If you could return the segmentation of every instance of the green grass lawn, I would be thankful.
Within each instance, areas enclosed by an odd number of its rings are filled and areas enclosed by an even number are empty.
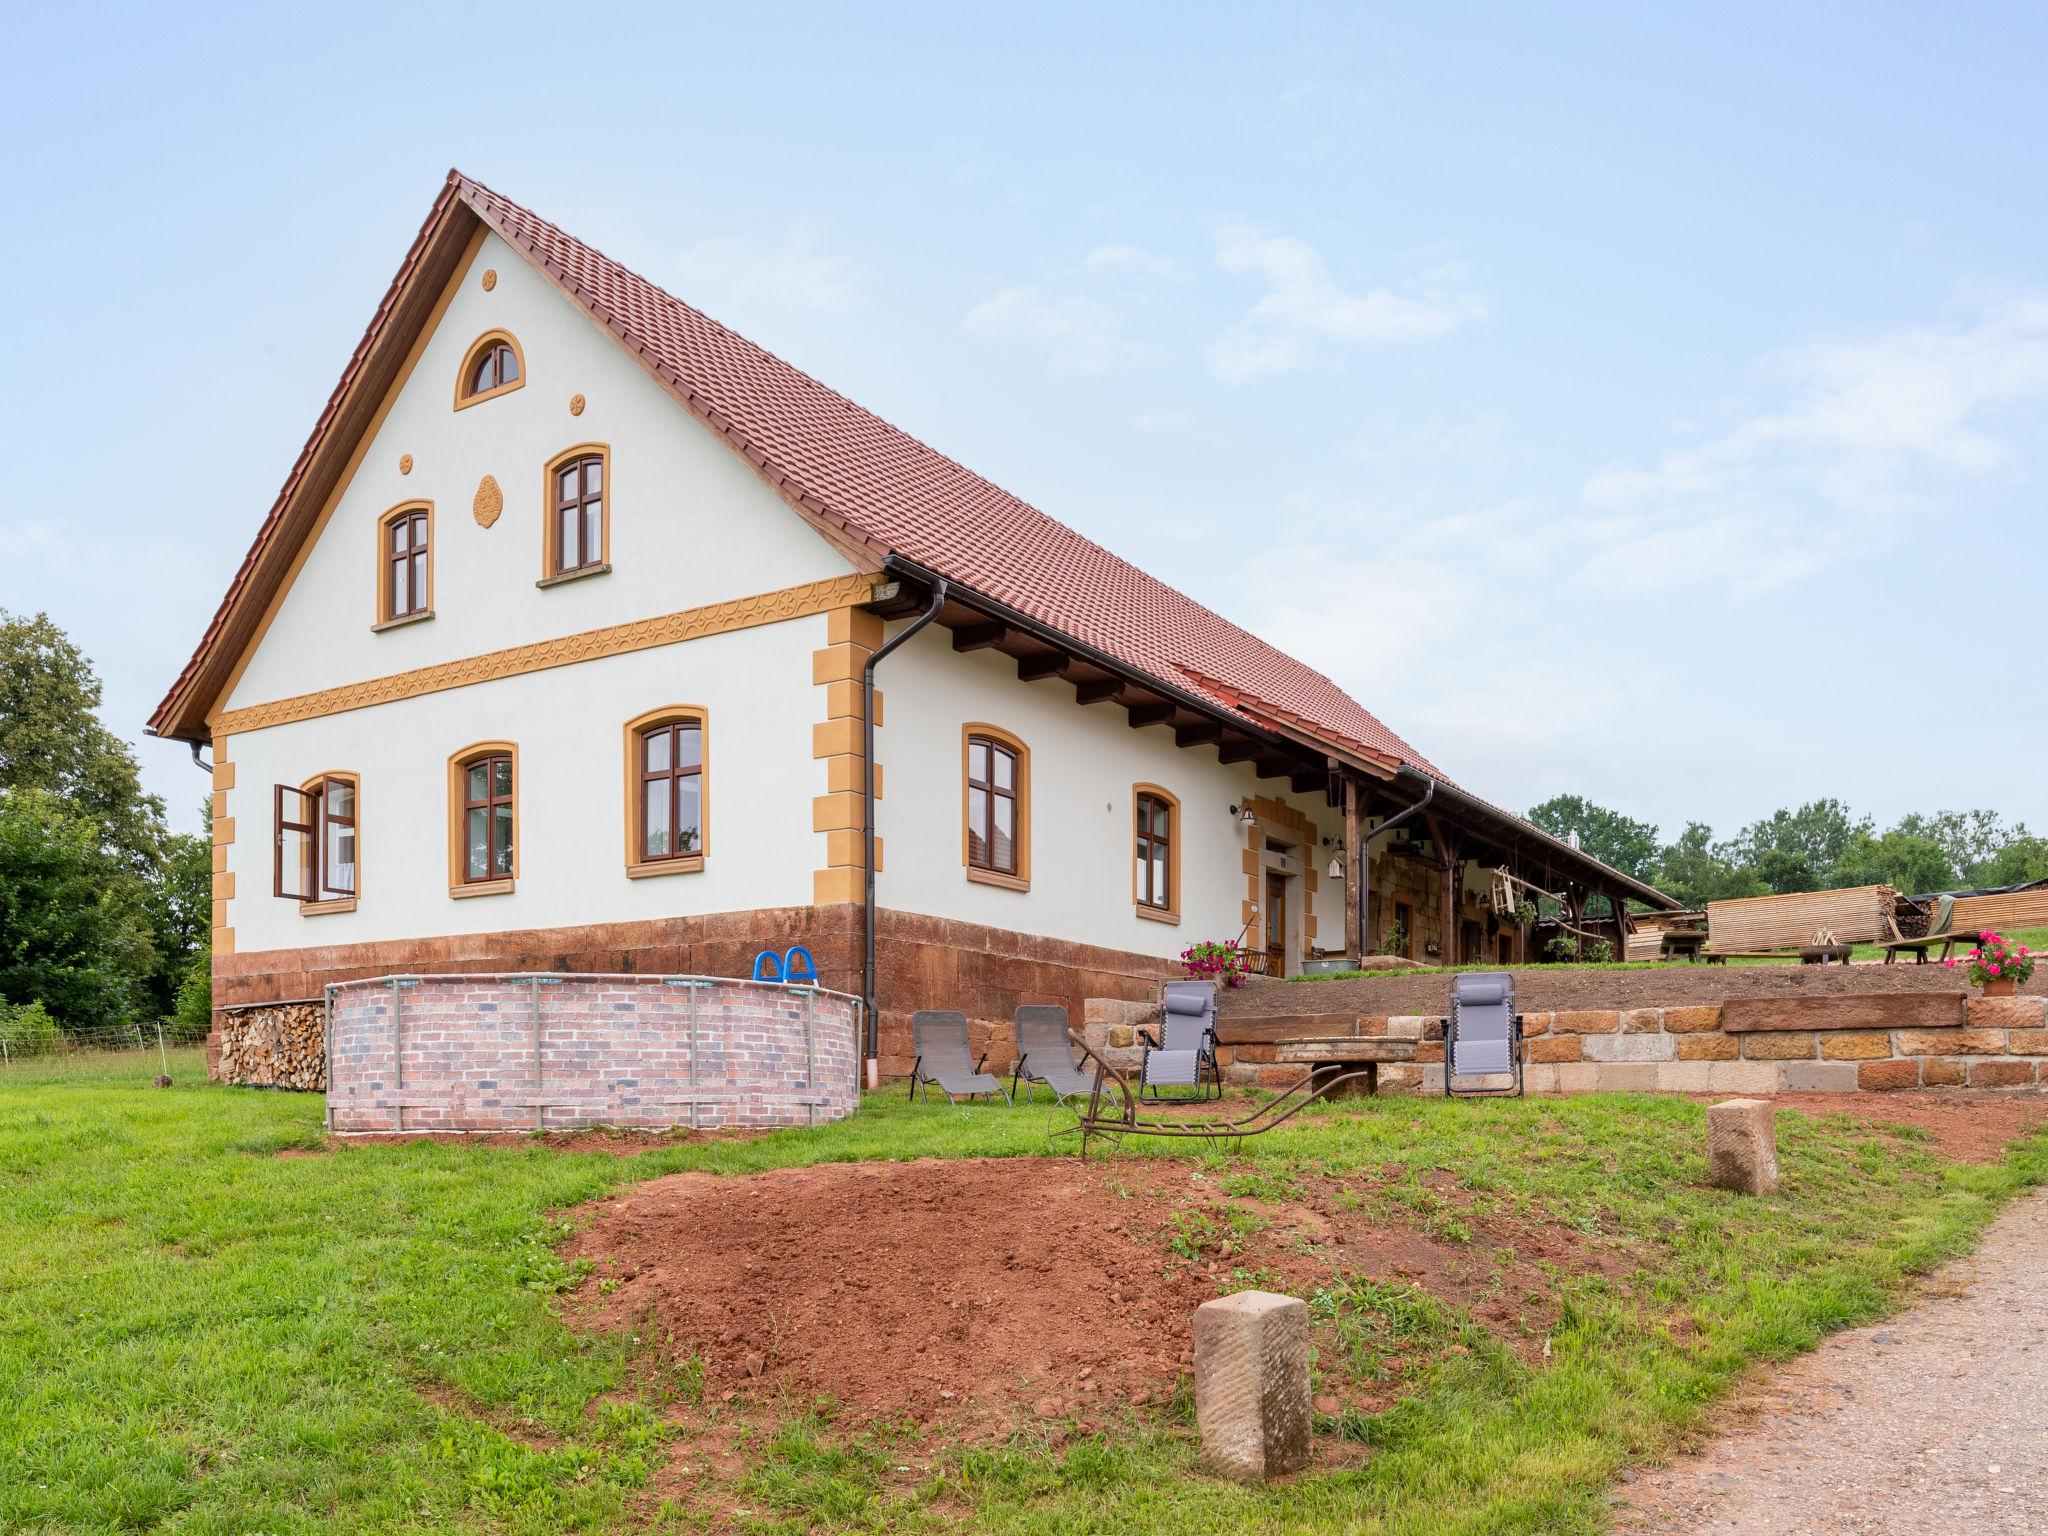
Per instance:
[[[638,1157],[556,1153],[539,1146],[377,1145],[310,1157],[279,1154],[321,1146],[318,1098],[204,1086],[195,1053],[181,1052],[171,1090],[150,1089],[154,1055],[67,1075],[43,1068],[0,1075],[0,1531],[217,1533],[759,1529],[1000,1532],[1599,1532],[1610,1479],[1628,1462],[1665,1451],[1750,1362],[1789,1355],[1895,1304],[1905,1277],[1967,1247],[2004,1199],[2048,1176],[2048,1134],[2016,1145],[1997,1166],[1951,1165],[1922,1138],[1837,1118],[1781,1117],[1782,1197],[1753,1201],[1702,1188],[1703,1108],[1686,1100],[1627,1095],[1526,1102],[1389,1099],[1327,1108],[1212,1168],[1249,1192],[1306,1169],[1368,1176],[1376,1215],[1454,1234],[1471,1211],[1560,1224],[1627,1252],[1633,1275],[1566,1280],[1548,1361],[1528,1365],[1465,1317],[1436,1315],[1412,1288],[1360,1274],[1317,1301],[1343,1342],[1318,1368],[1369,1372],[1389,1331],[1424,1326],[1456,1339],[1393,1409],[1322,1426],[1358,1444],[1354,1463],[1255,1491],[1201,1477],[1186,1404],[1063,1444],[1030,1427],[1007,1444],[959,1451],[896,1429],[840,1429],[827,1414],[748,1428],[746,1466],[700,1500],[664,1502],[647,1491],[670,1448],[689,1383],[652,1337],[579,1335],[559,1321],[560,1297],[582,1277],[555,1254],[567,1210],[621,1184],[684,1168],[723,1174],[846,1159],[1045,1155],[1057,1111],[910,1106],[891,1094],[842,1124],[739,1141],[659,1144]],[[1440,1170],[1454,1180],[1451,1200],[1424,1177]]]

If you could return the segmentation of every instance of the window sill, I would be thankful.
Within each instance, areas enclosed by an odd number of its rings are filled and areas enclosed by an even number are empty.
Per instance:
[[[357,898],[353,897],[327,899],[313,902],[301,901],[299,905],[300,915],[309,917],[334,913],[355,911],[357,904]]]
[[[1147,906],[1141,903],[1134,903],[1134,912],[1139,918],[1170,925],[1177,925],[1182,921],[1179,913],[1171,910]]]
[[[424,609],[416,612],[384,620],[371,625],[372,633],[380,633],[433,619],[435,614],[433,609]]]
[[[546,589],[582,579],[609,574],[612,568],[608,560],[563,572],[540,579],[535,584],[537,588]]]
[[[456,884],[449,886],[449,896],[453,899],[463,899],[512,893],[515,887],[515,879],[503,878],[493,880]]]
[[[1028,892],[1030,888],[1030,879],[968,865],[965,871],[967,879],[971,882],[985,884],[1015,891]]]
[[[625,871],[628,878],[637,879],[685,873],[699,873],[704,869],[705,857],[702,853],[659,860],[651,860],[628,864]]]

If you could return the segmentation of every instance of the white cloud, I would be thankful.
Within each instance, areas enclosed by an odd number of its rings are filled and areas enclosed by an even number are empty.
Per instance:
[[[1006,287],[972,308],[962,322],[968,330],[988,337],[1028,342],[1043,349],[1056,372],[1099,373],[1140,365],[1154,355],[1151,348],[1126,336],[1124,316],[1119,309],[1093,296],[1056,292],[1036,283]]]
[[[786,226],[773,237],[720,237],[697,242],[680,254],[671,288],[688,301],[711,312],[718,305],[773,306],[787,311],[844,312],[857,307],[858,287],[845,260],[821,250],[822,233],[816,225],[800,220]]]
[[[1092,248],[1083,260],[1083,269],[1090,277],[1100,280],[1128,278],[1169,279],[1181,276],[1185,268],[1178,259],[1152,253],[1130,244],[1105,244]]]
[[[1743,596],[1779,587],[1824,567],[1852,546],[1864,548],[1898,537],[1915,518],[1956,512],[1958,488],[2014,466],[2048,397],[2048,297],[1997,300],[1947,325],[1907,328],[1866,338],[1822,340],[1767,358],[1756,369],[1761,382],[1784,397],[1774,408],[1752,411],[1698,442],[1668,454],[1649,469],[1614,466],[1591,475],[1581,488],[1585,513],[1573,530],[1592,546],[1582,574],[1603,587],[1642,590],[1715,583]]]
[[[1488,306],[1471,288],[1467,269],[1455,262],[1438,262],[1398,288],[1384,286],[1354,293],[1341,288],[1318,250],[1296,237],[1268,234],[1252,224],[1220,224],[1214,231],[1217,263],[1229,274],[1258,280],[1266,290],[1246,314],[1212,342],[1209,353],[1213,371],[1228,382],[1239,382],[1327,363],[1334,348],[1422,341],[1438,338],[1485,317]]]

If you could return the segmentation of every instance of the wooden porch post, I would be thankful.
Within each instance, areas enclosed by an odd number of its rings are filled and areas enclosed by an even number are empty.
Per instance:
[[[1363,923],[1364,906],[1363,893],[1367,876],[1366,866],[1361,855],[1357,780],[1347,772],[1343,780],[1343,805],[1344,811],[1343,852],[1345,872],[1345,955],[1354,969],[1367,952],[1364,946]]]

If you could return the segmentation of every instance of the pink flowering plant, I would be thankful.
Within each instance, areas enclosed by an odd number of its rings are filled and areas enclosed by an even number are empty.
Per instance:
[[[1235,940],[1227,941],[1199,941],[1181,952],[1181,961],[1190,976],[1199,979],[1213,979],[1230,988],[1242,987],[1247,973],[1247,956]]]
[[[1969,982],[1978,987],[1995,980],[2010,980],[2016,985],[2023,985],[2033,974],[2037,957],[2027,945],[2010,943],[1994,931],[1980,931],[1978,947],[1961,956],[1943,962],[1952,971],[1960,964],[1967,964]]]

